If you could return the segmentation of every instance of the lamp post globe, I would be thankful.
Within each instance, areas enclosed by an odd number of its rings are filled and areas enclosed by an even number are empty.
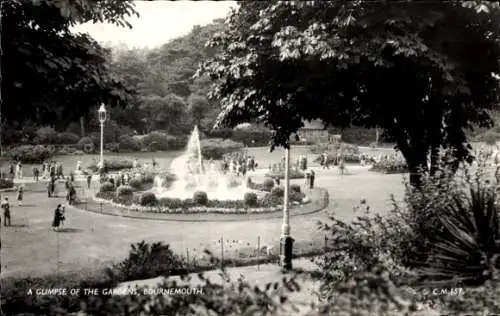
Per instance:
[[[100,155],[99,168],[101,172],[104,166],[103,147],[103,132],[104,124],[106,120],[107,116],[107,113],[104,104],[101,104],[101,105],[98,110],[98,117],[100,124],[101,129],[100,146]]]

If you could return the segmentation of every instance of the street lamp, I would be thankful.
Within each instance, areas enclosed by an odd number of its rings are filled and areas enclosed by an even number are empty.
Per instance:
[[[288,271],[292,269],[292,265],[293,239],[290,233],[290,224],[289,201],[289,188],[290,152],[290,148],[285,148],[285,183],[284,192],[283,215],[283,220],[281,229],[280,248],[280,262],[281,266],[284,271]],[[282,102],[280,99],[280,105]]]
[[[100,156],[99,167],[101,170],[104,166],[103,149],[103,133],[104,123],[106,120],[106,110],[104,104],[101,104],[100,108],[98,110],[98,117],[100,124],[101,128],[100,147]]]

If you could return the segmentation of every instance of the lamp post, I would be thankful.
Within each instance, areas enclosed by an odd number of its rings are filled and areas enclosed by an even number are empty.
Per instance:
[[[284,273],[292,269],[292,259],[293,245],[294,239],[291,237],[290,228],[289,197],[289,189],[290,151],[289,147],[285,149],[285,183],[284,192],[283,215],[283,220],[281,229],[280,248],[280,263]],[[282,102],[280,99],[280,103]]]
[[[100,124],[101,129],[100,146],[100,156],[99,167],[101,170],[104,166],[103,147],[103,138],[104,134],[103,133],[104,123],[106,120],[106,110],[103,103],[100,107],[98,110],[98,116]]]

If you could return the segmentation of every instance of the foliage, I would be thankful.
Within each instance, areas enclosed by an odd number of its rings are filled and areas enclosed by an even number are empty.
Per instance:
[[[198,205],[207,205],[208,201],[208,197],[206,192],[202,191],[196,191],[193,195],[193,202]]]
[[[125,196],[129,196],[133,195],[134,189],[130,186],[126,185],[122,185],[118,187],[116,191],[116,196],[119,197]]]
[[[432,281],[448,284],[456,283],[470,285],[484,284],[484,282],[493,278],[494,271],[500,268],[500,224],[499,217],[497,185],[496,181],[490,182],[482,174],[477,179],[467,178],[461,183],[455,183],[458,187],[449,191],[447,203],[433,204],[433,210],[438,215],[440,229],[435,230],[427,267],[424,272],[426,277]]]
[[[273,187],[270,192],[271,195],[278,197],[283,197],[284,195],[284,188],[282,187]]]
[[[377,161],[373,163],[371,169],[370,167],[370,171],[386,173],[387,174],[403,173],[407,173],[408,171],[408,167],[405,161],[393,159],[382,159],[384,160]]]
[[[77,144],[79,149],[87,153],[93,152],[93,151],[96,147],[94,139],[93,139],[90,137],[82,137],[78,142]]]
[[[289,171],[289,179],[302,179],[305,177],[305,173],[303,171],[295,169],[296,168],[290,168]],[[271,178],[275,178],[284,179],[285,177],[285,171],[283,170],[279,170],[275,171],[270,171],[265,174],[266,177]]]
[[[286,1],[282,2],[244,3],[230,15],[228,29],[212,39],[210,45],[223,51],[200,67],[200,73],[208,73],[215,84],[211,92],[211,98],[221,103],[222,109],[217,126],[232,126],[251,119],[264,123],[273,130],[273,144],[287,146],[290,136],[303,126],[303,120],[321,119],[326,123],[342,128],[355,124],[370,127],[378,126],[394,139],[409,165],[412,184],[419,185],[421,176],[413,171],[428,166],[429,153],[435,151],[442,145],[451,149],[458,161],[470,161],[471,157],[464,131],[473,123],[490,126],[492,122],[487,110],[497,104],[498,81],[491,75],[500,73],[500,66],[497,62],[500,50],[496,40],[499,33],[498,13],[480,14],[455,2],[435,2],[431,6],[417,2],[379,2],[361,1],[337,2],[333,1],[317,2]],[[478,46],[488,54],[479,53]],[[431,164],[435,165],[438,160],[432,159]]]
[[[2,178],[0,178],[0,189],[5,189],[12,188],[14,187],[14,183],[12,179]]]
[[[301,193],[301,189],[300,185],[296,184],[290,184],[290,192],[292,192]]]
[[[137,190],[141,189],[142,185],[142,178],[140,177],[135,177],[129,180],[129,186],[135,190]]]
[[[170,271],[174,272],[184,266],[180,257],[174,254],[174,253],[168,244],[164,244],[160,242],[150,244],[143,241],[132,245],[127,258],[121,262],[112,266],[112,268],[106,270],[113,280],[126,281],[156,277],[162,275],[168,276]]]
[[[338,165],[341,158],[345,163],[360,163],[361,159],[361,155],[344,155],[338,154],[340,155],[332,154],[327,154],[327,162],[326,160],[327,165]],[[324,156],[322,155],[318,155],[314,160],[314,162],[316,162],[322,165],[324,164]]]
[[[145,192],[140,195],[140,200],[139,202],[141,206],[156,206],[158,203],[158,201],[154,193],[150,192]]]
[[[143,144],[136,139],[135,140],[132,136],[126,135],[122,135],[118,137],[119,148],[120,152],[133,151],[140,151]]]
[[[275,183],[273,179],[265,179],[263,183],[263,187],[264,191],[268,191],[270,192],[273,187],[274,187]]]
[[[107,172],[114,171],[118,171],[126,169],[132,169],[133,167],[133,162],[128,160],[118,160],[114,159],[116,160],[104,160],[104,170]],[[95,172],[99,170],[97,163],[92,163],[92,164],[87,167],[92,171]]]
[[[36,132],[35,143],[42,144],[53,144],[57,142],[57,138],[58,134],[52,127],[40,127]]]
[[[52,156],[53,153],[46,147],[41,145],[34,145],[36,146],[28,145],[21,145],[23,146],[16,147],[9,149],[8,154],[9,158],[14,161],[20,161],[24,163],[34,163],[36,164],[41,163]]]
[[[201,140],[201,146],[202,156],[206,159],[212,159],[217,160],[222,159],[224,155],[233,152],[240,150],[244,147],[242,143],[238,143],[228,139],[210,138]]]
[[[182,139],[178,137],[168,135],[165,133],[157,131],[154,131],[144,136],[142,140],[143,145],[150,151],[154,151],[159,150],[163,151],[168,150],[177,150],[182,148],[187,144],[183,137]]]
[[[106,192],[114,192],[115,190],[115,186],[110,182],[106,182],[102,184],[99,189],[99,192],[103,193]]]
[[[63,129],[71,122],[87,114],[89,110],[101,102],[112,105],[116,105],[125,102],[130,91],[115,77],[109,71],[107,60],[108,52],[87,34],[72,32],[71,27],[78,23],[93,21],[109,22],[125,26],[127,17],[136,13],[132,1],[120,1],[110,0],[101,3],[97,6],[65,1],[24,1],[14,0],[5,2],[2,7],[2,25],[4,30],[2,40],[2,59],[4,67],[2,69],[2,98],[5,106],[2,107],[2,116],[12,127],[20,129],[26,121],[31,119],[41,125],[55,125]]]
[[[250,207],[258,205],[258,198],[256,193],[252,192],[249,192],[245,193],[243,200],[246,206],[250,206]]]
[[[73,145],[78,143],[80,139],[79,135],[69,132],[63,132],[57,134],[56,141],[57,144],[69,145]]]
[[[349,156],[360,156],[360,151],[358,146],[349,143],[339,142],[330,144],[317,144],[313,146],[309,147],[309,151],[314,154],[322,154],[327,153],[335,156],[338,154]]]

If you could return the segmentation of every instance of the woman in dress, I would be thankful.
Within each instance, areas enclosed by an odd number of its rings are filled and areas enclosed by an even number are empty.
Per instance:
[[[58,204],[54,212],[54,216],[52,225],[53,229],[57,231],[61,225],[64,220],[64,212],[61,204]]]
[[[18,188],[17,196],[18,206],[22,206],[23,197],[24,187],[23,185],[20,185]]]

